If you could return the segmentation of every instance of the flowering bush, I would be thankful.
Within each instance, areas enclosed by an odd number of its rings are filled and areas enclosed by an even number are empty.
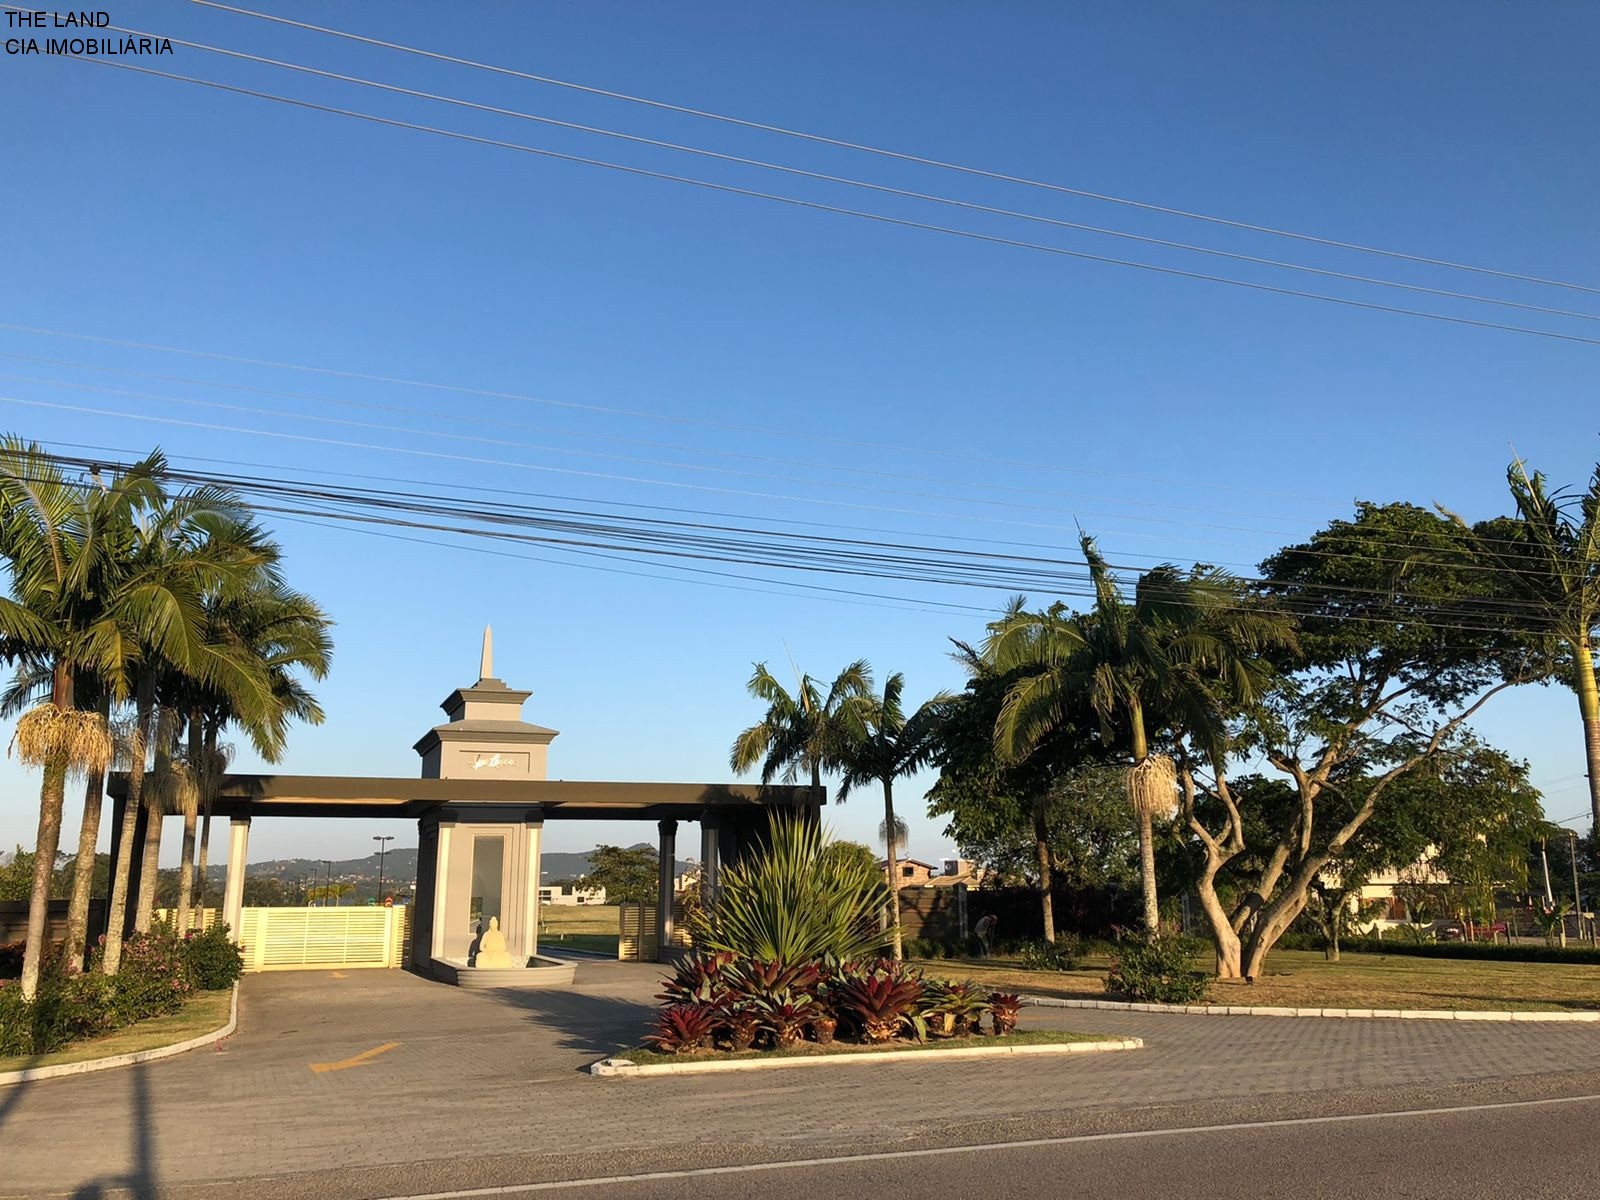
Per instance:
[[[182,940],[181,949],[192,987],[199,990],[221,990],[232,986],[243,973],[243,958],[239,945],[230,939],[228,925],[220,922],[199,933],[190,933]]]

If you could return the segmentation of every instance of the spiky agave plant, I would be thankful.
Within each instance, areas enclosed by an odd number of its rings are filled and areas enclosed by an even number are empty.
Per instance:
[[[725,866],[714,903],[697,916],[692,926],[697,943],[711,950],[735,953],[740,959],[787,964],[814,963],[830,955],[843,961],[856,958],[875,950],[881,938],[876,917],[891,895],[878,867],[857,857],[826,853],[830,839],[814,821],[780,815],[773,818],[764,846],[749,859]]]

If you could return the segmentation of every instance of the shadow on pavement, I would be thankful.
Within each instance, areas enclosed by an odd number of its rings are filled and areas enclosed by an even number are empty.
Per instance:
[[[101,1200],[110,1191],[127,1194],[137,1200],[159,1200],[160,1188],[155,1162],[155,1126],[146,1065],[136,1064],[130,1068],[130,1095],[129,1113],[131,1132],[131,1170],[125,1175],[90,1181],[80,1185],[72,1194],[72,1200]]]
[[[511,1007],[524,1010],[529,1021],[557,1034],[559,1048],[600,1056],[638,1046],[654,1008],[653,1004],[600,994],[556,989],[506,989],[493,992],[494,999]]]

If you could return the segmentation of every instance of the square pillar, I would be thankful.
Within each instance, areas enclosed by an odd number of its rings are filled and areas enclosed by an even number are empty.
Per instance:
[[[238,942],[241,938],[242,924],[243,894],[250,823],[250,818],[235,818],[230,821],[228,861],[223,903],[222,918],[229,927],[232,939]]]
[[[664,819],[658,822],[659,842],[657,917],[658,960],[664,960],[672,946],[674,930],[673,913],[677,820]]]
[[[537,956],[539,920],[539,889],[541,877],[542,819],[534,820],[531,813],[526,825],[526,888],[522,951],[525,957],[530,960]]]

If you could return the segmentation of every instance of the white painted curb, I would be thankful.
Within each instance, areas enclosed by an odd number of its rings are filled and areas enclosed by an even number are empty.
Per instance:
[[[693,1061],[640,1065],[625,1059],[605,1059],[590,1065],[588,1072],[592,1075],[606,1077],[630,1077],[822,1066],[891,1061],[941,1061],[946,1059],[1038,1055],[1080,1054],[1143,1048],[1143,1040],[1134,1036],[1094,1041],[1059,1043],[957,1047],[933,1050],[859,1051],[809,1057],[788,1057]]]
[[[1600,1023],[1600,1011],[1562,1012],[1518,1011],[1406,1010],[1333,1008],[1299,1008],[1260,1006],[1176,1005],[1026,996],[1022,998],[1025,1004],[1047,1007],[1193,1015],[1285,1017],[1314,1017],[1364,1019],[1374,1018],[1506,1022],[1567,1023]]]
[[[176,1044],[92,1060],[0,1073],[0,1087],[15,1084],[89,1073],[172,1057],[216,1042],[232,1034],[237,1027],[238,997],[238,983],[233,986],[229,1019],[223,1027]]]

